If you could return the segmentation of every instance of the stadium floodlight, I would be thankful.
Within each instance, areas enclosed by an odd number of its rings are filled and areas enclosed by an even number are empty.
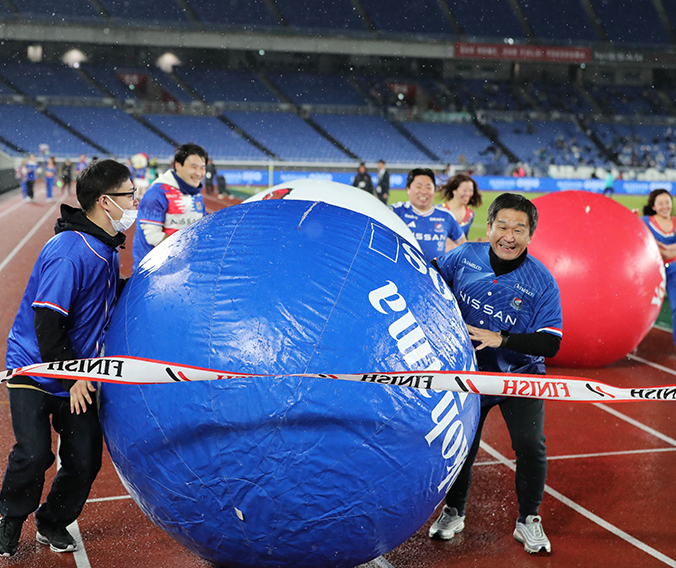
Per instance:
[[[62,60],[65,64],[69,65],[70,67],[79,68],[81,63],[87,61],[88,57],[84,53],[78,49],[71,49],[63,55]]]
[[[181,62],[178,57],[174,54],[170,52],[166,52],[158,58],[156,64],[159,68],[168,73],[171,73],[174,67],[181,64]]]

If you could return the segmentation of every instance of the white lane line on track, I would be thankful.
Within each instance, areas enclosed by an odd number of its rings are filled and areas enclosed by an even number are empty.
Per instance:
[[[131,499],[131,496],[127,494],[128,495],[112,496],[114,497],[97,498],[89,499],[88,498],[87,503],[94,503],[114,501],[118,500]]]
[[[676,568],[676,560],[670,558],[606,521],[547,485],[545,485],[545,492],[596,524],[618,537],[642,551],[659,560],[668,566]],[[513,471],[517,468],[514,463],[489,445],[482,441],[480,442],[481,448],[492,456],[499,462]]]
[[[78,548],[73,553],[73,555],[77,568],[92,568],[85,549],[84,544],[79,528],[79,526],[76,520],[67,527],[67,529],[73,537]],[[60,457],[61,437],[58,435],[57,442],[57,453],[56,464],[57,472],[61,465]]]
[[[629,353],[626,357],[629,359],[636,361],[672,375],[676,376],[676,370],[666,367],[643,358]]]
[[[547,456],[547,461],[582,459],[631,455],[636,455],[657,453],[670,452],[676,452],[676,447],[672,448],[657,448],[633,450],[606,452],[554,456]],[[488,460],[486,461],[475,462],[474,466],[479,466],[496,465],[502,463],[494,460]],[[515,463],[515,460],[509,460],[510,462]]]
[[[638,428],[671,445],[676,447],[676,440],[622,413],[607,405],[600,403],[593,403],[594,406],[603,410]]]
[[[19,252],[23,247],[35,234],[48,219],[53,218],[54,213],[61,204],[62,199],[54,204],[21,240],[0,264],[0,273]]]
[[[10,207],[6,210],[0,212],[0,218],[1,218],[11,213],[23,205],[27,203],[26,202],[20,201],[19,202]]]

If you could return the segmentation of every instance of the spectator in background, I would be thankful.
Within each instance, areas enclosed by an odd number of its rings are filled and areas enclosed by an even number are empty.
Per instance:
[[[226,196],[231,196],[227,188],[227,182],[225,176],[220,173],[217,177],[218,199],[225,199]]]
[[[352,184],[353,186],[368,192],[373,195],[374,191],[373,183],[371,177],[366,170],[365,164],[362,162],[358,168],[358,173],[355,177]]]
[[[15,170],[15,176],[18,181],[19,179],[22,194],[22,198],[24,201],[28,201],[28,192],[25,178],[26,174],[26,165],[27,159],[23,159],[20,164]]]
[[[62,192],[62,196],[64,192],[65,193],[70,194],[72,179],[72,163],[67,158],[61,168]]]
[[[37,176],[38,168],[38,164],[36,160],[35,155],[31,153],[25,165],[25,179],[26,183],[28,200],[32,202],[34,201],[34,187]]]
[[[656,240],[665,266],[667,294],[672,312],[672,320],[673,340],[676,345],[676,217],[672,216],[673,204],[672,196],[667,189],[655,189],[649,194],[647,203],[644,207],[642,220],[646,224]]]
[[[76,175],[78,174],[86,168],[87,164],[86,158],[85,154],[80,154],[79,157],[79,161],[76,167]]]
[[[603,195],[612,197],[614,193],[614,183],[615,179],[611,171],[608,171],[605,179],[605,183],[603,193]]]
[[[436,185],[435,174],[431,169],[417,168],[410,171],[407,177],[406,188],[409,198],[408,202],[400,202],[392,206],[392,210],[397,214],[412,231],[422,250],[423,255],[428,262],[461,244],[466,241],[466,237],[452,213],[445,209],[434,205],[434,200]]]
[[[205,206],[201,191],[209,155],[203,148],[195,144],[189,143],[181,146],[177,149],[174,158],[174,168],[166,171],[148,189],[140,202],[137,225],[133,245],[133,255],[134,261],[132,271],[136,269],[143,258],[156,246],[169,236],[197,221],[205,215]]]
[[[377,170],[378,182],[375,190],[375,194],[378,199],[386,205],[388,201],[390,188],[390,175],[386,168],[385,160],[379,160],[377,164]]]
[[[56,178],[57,170],[56,163],[54,157],[51,156],[47,158],[45,165],[45,177],[46,197],[46,201],[50,203],[53,199],[53,189]]]
[[[217,181],[217,169],[210,158],[207,164],[204,181],[205,189],[207,195],[214,195],[214,186]]]
[[[473,178],[465,174],[457,174],[448,180],[443,189],[446,200],[442,206],[451,212],[462,229],[464,234],[468,238],[470,228],[475,216],[475,211],[471,208],[481,206],[482,200],[477,183]]]

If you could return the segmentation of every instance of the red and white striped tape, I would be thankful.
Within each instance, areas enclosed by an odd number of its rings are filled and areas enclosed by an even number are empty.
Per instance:
[[[556,375],[507,374],[463,371],[410,371],[344,374],[316,374],[312,373],[272,375],[234,373],[134,357],[120,356],[36,364],[16,369],[11,369],[0,372],[0,382],[5,382],[16,376],[37,376],[63,379],[132,384],[155,384],[194,381],[236,379],[244,379],[256,377],[278,380],[290,377],[346,380],[356,382],[383,384],[411,388],[474,393],[495,396],[509,396],[581,402],[614,402],[644,400],[676,400],[676,385],[628,388],[620,388],[585,378]]]

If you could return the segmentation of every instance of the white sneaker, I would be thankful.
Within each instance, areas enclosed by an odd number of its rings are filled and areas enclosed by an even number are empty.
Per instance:
[[[513,534],[514,538],[519,542],[523,544],[525,549],[528,553],[535,554],[543,551],[547,553],[551,553],[551,544],[542,527],[542,521],[540,515],[531,515],[526,518],[525,524],[517,521],[515,530]]]
[[[444,505],[441,515],[433,524],[430,528],[428,533],[430,538],[436,538],[444,540],[449,540],[453,538],[455,534],[461,532],[464,528],[464,524],[465,516],[459,516],[456,508],[450,507]]]

